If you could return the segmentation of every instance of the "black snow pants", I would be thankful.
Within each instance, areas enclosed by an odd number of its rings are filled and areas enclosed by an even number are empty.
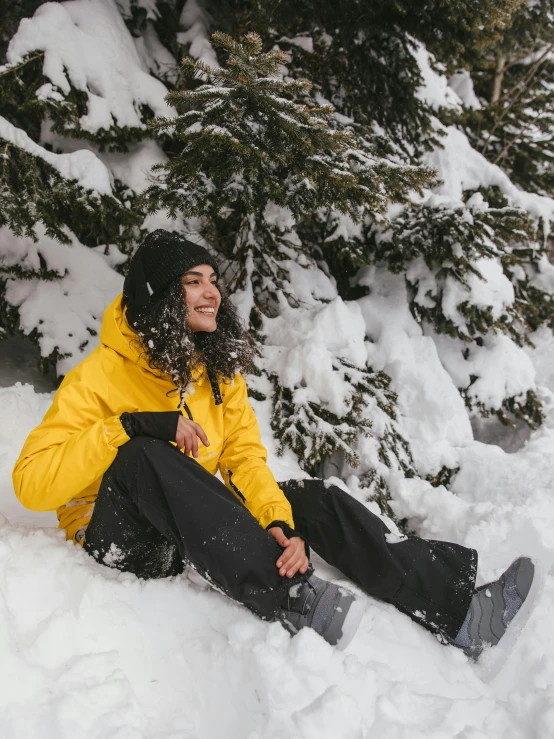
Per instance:
[[[147,578],[178,575],[187,563],[231,597],[265,619],[273,619],[286,591],[297,580],[308,576],[296,576],[292,580],[280,576],[275,563],[283,550],[223,483],[167,442],[145,437],[135,437],[121,447],[116,458],[104,476],[85,538],[84,548],[99,562]],[[392,604],[431,631],[453,638],[463,623],[473,591],[477,564],[477,552],[456,544],[410,537],[398,540],[380,519],[354,498],[337,487],[318,480],[281,482],[280,487],[291,504],[296,530],[322,558],[342,572],[368,594]]]

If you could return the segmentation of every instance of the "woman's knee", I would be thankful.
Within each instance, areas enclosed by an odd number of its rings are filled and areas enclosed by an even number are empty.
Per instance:
[[[292,507],[293,517],[310,517],[320,505],[325,494],[326,488],[323,480],[317,479],[300,479],[278,483]]]

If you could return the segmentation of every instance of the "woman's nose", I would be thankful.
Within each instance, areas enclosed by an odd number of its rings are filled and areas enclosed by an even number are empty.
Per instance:
[[[203,293],[204,297],[209,297],[211,298],[216,296],[219,292],[217,287],[212,283],[206,285]]]

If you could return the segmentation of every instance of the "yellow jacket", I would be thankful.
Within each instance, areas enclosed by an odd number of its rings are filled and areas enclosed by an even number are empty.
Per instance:
[[[41,423],[28,437],[13,471],[13,480],[16,494],[23,505],[35,511],[57,510],[60,527],[65,529],[67,538],[82,541],[82,533],[90,519],[102,477],[115,458],[119,447],[130,440],[118,417],[124,412],[177,410],[179,397],[170,378],[151,370],[135,348],[135,337],[123,316],[120,296],[105,310],[100,337],[101,345],[66,376],[55,395],[51,406]],[[264,528],[274,520],[281,520],[293,527],[291,508],[266,464],[267,454],[261,442],[257,422],[248,400],[245,380],[238,373],[231,384],[219,384],[223,404],[215,405],[209,380],[203,371],[195,382],[187,403],[194,420],[201,425],[211,443],[207,448],[199,443],[198,462],[213,475],[219,469],[226,485],[239,498]]]

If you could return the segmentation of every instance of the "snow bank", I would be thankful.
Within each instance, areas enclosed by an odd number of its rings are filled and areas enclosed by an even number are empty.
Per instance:
[[[121,736],[136,739],[175,737],[229,738],[280,737],[349,739],[364,735],[365,726],[374,726],[378,736],[395,728],[398,736],[406,736],[407,704],[414,699],[427,715],[425,726],[464,728],[476,721],[459,714],[447,719],[454,698],[462,704],[485,701],[490,712],[493,702],[479,695],[482,690],[460,653],[446,652],[436,641],[385,605],[373,604],[359,637],[365,643],[360,655],[342,655],[309,630],[292,640],[278,624],[266,624],[206,587],[191,574],[176,579],[145,583],[93,563],[83,551],[65,543],[57,533],[47,530],[31,531],[6,524],[0,527],[0,586],[3,596],[0,608],[0,651],[3,661],[0,730],[3,737],[66,738],[78,735],[89,737]],[[421,695],[418,680],[430,674],[434,680]],[[406,683],[398,694],[398,678]],[[402,649],[409,658],[400,661]]]

